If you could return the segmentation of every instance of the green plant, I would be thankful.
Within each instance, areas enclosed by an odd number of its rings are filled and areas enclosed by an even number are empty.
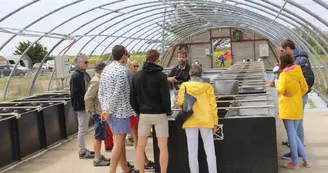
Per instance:
[[[33,64],[41,62],[44,57],[48,52],[47,53],[47,48],[42,45],[41,43],[37,42],[28,50],[27,54],[32,61]],[[27,50],[29,46],[30,47],[32,43],[29,41],[21,41],[23,42],[19,42],[18,46],[16,46],[16,50],[14,51],[14,55],[22,55],[25,50]]]

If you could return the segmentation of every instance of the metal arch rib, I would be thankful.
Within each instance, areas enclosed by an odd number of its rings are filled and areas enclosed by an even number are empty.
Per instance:
[[[60,7],[42,16],[34,21],[23,28],[24,30],[32,26],[48,16],[49,16],[57,12],[70,6],[78,3],[83,1],[85,0],[78,0],[73,2]],[[18,35],[16,34],[14,35],[10,38],[0,47],[0,51],[13,39]]]
[[[102,40],[102,41],[97,44],[99,45],[96,45],[94,49],[91,51],[90,56],[92,56],[93,52],[105,41],[109,38],[110,38],[112,34],[110,35]],[[145,26],[137,31],[136,31],[130,35],[134,35],[141,31],[142,31],[152,25],[153,25],[152,23],[150,24]],[[121,34],[121,36],[116,37],[116,39],[107,45],[109,45],[109,46],[119,38],[123,38],[122,37],[120,37],[128,32],[132,31],[133,30],[129,30],[125,32],[126,33]],[[155,17],[157,18],[153,18],[138,25],[137,27],[149,22],[150,20],[154,21],[153,20],[159,19],[162,17]],[[159,26],[155,26],[151,28],[144,32],[142,32],[144,33],[138,36],[139,37],[140,37],[150,31],[154,29]],[[127,40],[130,39],[134,40],[131,42],[129,43],[131,43],[136,40],[139,40],[137,39],[135,39],[127,37],[126,36],[125,40],[122,41],[121,44]],[[104,53],[106,51],[103,51],[101,55],[98,57],[97,62],[98,62]],[[140,40],[144,40],[146,39],[138,39]],[[107,47],[106,47],[105,50],[109,48]],[[128,45],[130,44],[126,45],[126,48]],[[94,74],[94,69],[93,72]],[[107,61],[108,63],[108,60]]]
[[[117,0],[119,1],[115,1],[108,3],[106,3],[96,7],[90,9],[83,12],[68,19],[55,27],[48,32],[51,32],[63,25],[72,20],[82,15],[92,11],[101,7],[104,6],[117,3],[123,1],[121,0]],[[12,76],[12,74],[8,77],[7,81],[3,97],[3,101],[5,100],[8,88],[9,83]],[[25,54],[23,53],[20,58],[21,59],[27,52],[36,42],[35,42],[29,46],[25,52]],[[44,37],[41,37],[36,40],[38,41],[40,40]],[[17,63],[14,67],[14,69],[17,68]],[[46,17],[44,16],[42,17],[40,18],[42,18]],[[10,41],[9,39],[8,44]],[[3,47],[5,46],[4,44]],[[65,6],[67,6],[66,4]],[[50,15],[49,13],[48,15]],[[52,75],[53,77],[53,74]]]
[[[104,33],[106,31],[110,28],[111,28],[116,25],[122,22],[120,21],[119,21],[114,24],[113,24],[110,26],[104,29],[100,32],[98,33],[100,34]],[[101,24],[93,28],[86,33],[87,34],[91,32],[95,29],[102,25],[103,24],[107,23],[112,20],[116,18],[113,18],[109,20],[104,22]],[[92,37],[86,44],[84,44],[78,53],[79,53],[83,50],[86,45],[90,43],[93,39],[97,37],[98,36],[96,36]],[[134,17],[144,14],[145,12],[141,12],[136,14],[135,14],[132,16],[127,17],[121,20],[123,20],[123,21],[132,17]],[[161,7],[159,8],[151,9],[147,11],[146,12],[149,12],[157,10],[161,10],[162,9]],[[116,30],[116,31],[111,34],[112,35],[124,28],[126,26],[122,26],[121,28]],[[138,20],[142,20],[149,17],[150,15],[143,17],[140,19]],[[162,14],[160,13],[156,13],[154,14],[150,14],[153,16],[158,14]],[[132,24],[138,22],[137,20],[131,23],[129,24]],[[109,38],[109,36],[106,37]],[[151,7],[153,6],[148,6]],[[121,15],[122,16],[125,14]],[[78,41],[81,39],[77,40]],[[129,8],[128,6],[127,8]],[[141,10],[140,8],[139,10]],[[136,11],[135,9],[134,11]]]
[[[312,0],[317,3],[328,10],[328,4],[321,0]]]
[[[119,1],[115,1],[108,3],[103,4],[98,6],[85,11],[72,17],[61,23],[49,31],[50,32],[51,32],[63,25],[72,20],[78,17],[90,12],[103,6],[104,6],[117,3],[122,1],[120,1],[120,0]],[[6,87],[3,99],[5,100],[6,95],[7,91],[7,88],[8,87]],[[41,37],[37,40],[39,40],[44,37]],[[28,49],[30,49],[30,47],[26,49],[30,50]],[[21,58],[23,56],[22,54]],[[54,74],[50,75],[53,76],[53,75]],[[62,39],[61,41],[63,41]],[[32,45],[33,45],[32,43],[31,47]],[[7,84],[5,85],[7,86]],[[31,91],[31,88],[30,89]]]
[[[73,33],[80,29],[84,26],[86,26],[86,25],[91,23],[92,22],[96,19],[99,19],[106,16],[107,15],[112,13],[113,12],[109,13],[108,13],[104,15],[99,16],[93,19],[88,22],[84,23],[84,24],[73,31],[70,33]],[[104,24],[108,23],[108,22],[117,18],[125,15],[126,14],[123,14],[119,15],[104,22],[103,22],[90,30],[87,33],[93,32],[92,31],[98,27],[102,26]],[[127,6],[123,8],[117,10],[120,10],[130,8],[137,6],[146,5],[151,3],[142,3],[142,4]],[[70,49],[70,48],[74,46],[74,44],[76,44],[82,37],[80,38],[68,49],[63,53],[66,54]],[[137,11],[135,10],[130,10],[132,11],[128,11],[130,12]],[[138,9],[138,10],[142,10],[140,9],[142,8]],[[129,19],[127,18],[129,17],[125,18],[125,19]],[[157,1],[156,3],[158,3]],[[139,12],[138,14],[140,14]],[[118,24],[117,22],[116,24]],[[75,57],[74,58],[75,60]]]
[[[107,14],[99,16],[91,20],[90,21],[83,24],[79,27],[71,32],[72,33],[73,33],[90,23],[97,19],[104,17],[109,14],[111,14],[112,13],[107,13]],[[91,32],[95,29],[103,25],[104,24],[108,23],[108,22],[117,18],[125,15],[126,14],[122,14],[118,16],[117,16],[106,21],[94,27],[85,34],[87,34]],[[137,6],[146,5],[151,3],[143,3],[141,4],[128,6],[121,9],[126,9],[131,8]],[[81,36],[71,47],[65,50],[64,54],[66,54],[70,49],[72,47],[80,40],[83,38]],[[118,22],[113,25],[112,25],[104,30],[103,29],[103,33],[106,29],[107,30],[112,27],[119,23],[120,22]],[[132,12],[143,9],[141,7],[140,9],[134,10],[128,11],[130,12]],[[88,43],[92,41],[96,36],[92,37]],[[52,74],[50,79],[49,82],[50,84],[52,79],[53,74]],[[142,14],[144,13],[142,12],[134,15],[135,16]],[[82,48],[78,53],[87,45],[85,44]],[[130,17],[127,17],[123,20],[125,20],[132,16],[128,16]],[[67,79],[65,79],[65,87],[66,85]],[[154,3],[159,3],[157,2],[151,2]],[[154,7],[152,6],[154,5],[150,6],[148,7]],[[149,12],[153,10],[152,8]],[[74,59],[74,61],[76,57],[75,55]],[[69,65],[72,66],[72,65],[73,64]],[[160,9],[159,7],[158,9]]]
[[[301,5],[300,5],[293,0],[288,0],[288,4],[289,3],[300,9],[304,11],[308,14],[320,21],[320,22],[324,24],[328,27],[328,22],[322,18],[311,11],[305,8]]]
[[[107,49],[106,47],[105,51]],[[110,45],[109,44],[109,46],[110,46]],[[141,47],[142,47],[142,46],[141,45]],[[98,57],[98,59],[99,59],[99,58]]]
[[[64,40],[60,40],[59,42],[55,44],[43,58],[41,62],[40,61],[40,65],[37,70],[35,76],[34,74],[34,78],[33,78],[29,93],[29,97],[30,96],[33,94],[33,90],[34,88],[35,82],[41,70],[43,64],[45,60],[53,51],[57,46],[61,44]]]
[[[308,32],[301,28],[300,28],[303,33],[304,33],[308,36],[314,41],[316,45],[318,45],[320,49],[324,52],[324,54],[328,56],[327,52],[325,50],[321,45],[316,39],[312,37],[312,35],[308,33]],[[295,22],[306,28],[308,28],[307,26],[301,23],[296,20],[297,21],[286,21],[292,19],[286,19],[280,17],[280,19],[294,26],[295,27],[299,27],[293,22]],[[250,1],[248,2],[253,3],[259,6],[261,6],[265,8],[266,9],[273,11],[277,11],[277,10],[270,8],[272,7],[267,7],[263,5],[256,2]],[[328,44],[325,39],[324,39],[319,35],[316,32],[315,34],[322,40],[324,44],[328,45]],[[238,3],[258,10],[259,10],[258,8],[248,4],[242,3]],[[319,60],[325,67],[325,69],[328,73],[328,69],[326,65],[323,61],[323,60],[319,58]],[[287,15],[283,14],[282,14],[283,16],[288,17]],[[270,13],[266,11],[267,14],[271,14]],[[228,1],[232,1],[234,0],[230,0]]]
[[[291,10],[285,9],[283,10],[290,14],[296,17],[300,20],[304,22],[310,26],[325,37],[327,39],[328,39],[328,35],[327,37],[326,34],[322,33],[322,31],[321,31],[315,26],[302,17],[295,13],[290,11]],[[262,0],[263,2],[267,2],[266,3],[271,5],[275,7],[279,7],[279,5],[273,3],[267,0]]]
[[[230,27],[242,29],[250,30],[252,29],[250,29],[246,27],[241,27],[238,25],[232,25],[230,24],[232,23],[228,23],[231,25],[225,25],[227,27],[225,27],[221,25],[220,24],[220,28],[230,28]],[[269,34],[267,33],[262,33],[266,31],[262,30],[261,32],[258,28],[257,30],[257,27],[253,27],[256,28],[251,30],[256,33],[258,34],[265,35]],[[201,33],[207,31],[209,29],[216,29],[214,28],[205,28],[199,31],[197,31],[197,33]],[[267,37],[271,43],[272,42],[275,40],[271,37],[271,36],[267,36]],[[191,33],[188,33],[184,36],[186,37],[181,40],[184,40],[188,38]],[[166,51],[167,52],[172,50],[172,46],[170,49]],[[146,47],[144,51],[147,49]],[[165,54],[167,53],[163,53]]]
[[[90,23],[94,21],[96,20],[94,19],[99,19],[106,16],[107,15],[113,13],[111,12],[112,13],[107,13],[104,15],[99,16],[91,20],[90,21],[83,24],[79,27],[71,32],[72,33],[80,29],[84,26],[85,26]],[[160,2],[150,2],[146,3],[142,3],[137,5],[133,5],[122,8],[123,9],[125,9],[137,6],[145,5],[150,4],[157,4]],[[118,18],[116,17],[120,17],[124,15],[124,14],[117,16],[100,24],[101,25],[98,25],[90,30],[89,32],[91,32],[98,27],[106,23],[107,23],[112,20]],[[73,45],[77,43],[77,40],[71,47],[65,50],[64,55],[68,52]],[[49,86],[50,86],[52,78],[53,77],[54,71],[53,71],[51,75],[51,78],[49,80]],[[92,10],[88,10],[89,13]],[[82,37],[78,39],[79,41]],[[65,80],[65,85],[66,83],[66,78]],[[100,6],[96,7],[99,8],[100,8]],[[117,1],[115,2],[119,2],[121,1]],[[97,8],[92,8],[95,9]],[[132,9],[131,12],[133,11]],[[75,15],[74,18],[76,17]],[[107,3],[106,5],[108,5]],[[103,4],[102,6],[104,6]],[[75,60],[75,57],[74,58]]]
[[[81,14],[78,14],[74,16],[59,24],[49,31],[49,33],[62,26],[72,20],[79,17],[92,11],[96,9],[99,9],[100,7],[109,5],[117,3],[123,1],[121,0],[117,0],[119,1],[115,1],[108,3],[106,3],[90,9],[80,13]],[[3,48],[6,45],[2,45]],[[7,45],[9,43],[8,41]]]
[[[300,28],[303,33],[304,33],[314,41],[317,46],[319,46],[319,48],[323,51],[326,56],[328,56],[327,52],[325,50],[318,41],[314,38],[306,31],[304,29]],[[294,22],[298,23],[299,22],[295,21],[286,21],[288,20],[280,17],[280,19],[287,23],[288,23],[294,26],[294,27],[298,27]],[[260,9],[251,5],[244,3],[240,3],[242,2],[238,3],[255,9],[260,10]],[[322,61],[321,62],[325,67],[326,71],[328,72],[327,66],[326,65],[322,60],[323,59],[319,59],[319,61]],[[272,9],[273,8],[262,6],[266,9],[273,11],[277,11],[278,10]],[[322,39],[323,38],[319,35],[318,35],[321,40],[327,45],[328,45],[328,42],[327,44],[326,40]],[[274,16],[274,15],[267,11],[264,11],[268,14]],[[299,24],[307,28],[306,26],[305,26],[301,23],[299,23]],[[230,0],[228,1],[234,2],[236,1]],[[262,4],[259,4],[255,3],[260,6]],[[254,2],[249,2],[252,3]],[[290,20],[292,19],[287,19]]]
[[[272,37],[267,35],[269,34],[264,34],[262,34],[267,36],[265,37]],[[250,30],[247,28],[246,28],[246,29]],[[184,30],[181,31],[184,32]],[[189,34],[188,32],[187,36]],[[142,44],[141,48],[143,46]],[[185,24],[184,27],[186,26]],[[187,24],[187,26],[188,26],[188,25]],[[137,50],[137,52],[138,52],[138,51]]]
[[[305,28],[309,30],[311,30],[308,26],[300,22],[305,22],[303,21],[298,21],[301,19],[296,19],[295,16],[288,14],[286,14],[282,13],[281,15],[287,18],[285,19],[284,19],[280,17],[281,20],[283,20],[288,23],[295,23],[293,22],[297,23]],[[277,10],[272,8],[251,0],[245,0],[248,2],[264,8],[269,10],[277,12]],[[319,38],[320,38],[321,41],[328,46],[328,44],[326,40],[321,37],[318,33],[314,32],[312,33],[314,34]],[[288,22],[285,20],[292,20],[292,22]],[[250,7],[254,8],[253,6]],[[228,0],[230,1],[232,0]],[[242,4],[241,2],[240,4]],[[244,5],[246,5],[245,3]],[[296,26],[295,24],[294,26]],[[314,30],[316,30],[315,28]]]
[[[142,31],[152,25],[153,25],[152,23],[148,25],[146,25],[146,26],[131,34],[132,35],[134,35],[140,32],[141,31]],[[109,38],[106,38],[100,42],[91,52],[90,57],[93,53],[104,41],[108,39]],[[155,26],[147,30],[137,37],[140,37],[149,32],[150,31],[151,31],[157,27],[159,26]],[[132,41],[128,44],[124,46],[126,47],[130,46],[128,45],[130,44],[134,41],[138,39],[134,39],[132,38]],[[100,58],[101,58],[104,53],[103,51],[102,54],[98,57],[97,62],[98,62]],[[131,39],[131,38],[127,38],[120,43],[122,44],[129,39]],[[107,45],[111,45],[114,41],[118,40],[117,39],[115,40],[111,43]],[[140,25],[144,24],[145,23],[149,21],[147,21],[141,24]],[[160,17],[156,18],[154,19],[157,19],[162,18]],[[105,50],[108,48],[107,46]],[[152,20],[154,20],[153,18]]]
[[[185,15],[183,16],[187,16],[189,15]],[[184,25],[183,27],[185,27]],[[180,17],[181,17],[181,16],[180,15]],[[110,45],[109,44],[109,46],[110,46]],[[137,52],[138,52],[138,51],[137,50]]]
[[[51,30],[49,31],[51,32],[61,26],[73,19],[80,16],[84,14],[100,7],[101,6],[97,6],[99,7],[93,8],[90,10],[88,10],[79,14],[79,15],[74,16],[60,24],[55,27]],[[18,64],[16,63],[13,70],[11,72],[8,78],[7,79],[7,80],[3,96],[3,101],[5,101],[8,89],[8,86],[10,81],[13,74],[13,71],[17,68]],[[24,51],[19,60],[21,60],[21,59],[35,43],[42,39],[44,37],[41,37],[39,38]],[[108,4],[106,5],[115,3],[120,2],[122,1],[120,1],[113,1],[115,2],[107,3]],[[3,47],[8,43],[11,41],[8,41],[7,43],[2,46]],[[45,17],[40,17],[43,18]]]
[[[89,43],[97,37],[98,36],[93,36],[88,42],[84,44],[80,50],[79,50],[77,54],[81,52]],[[120,21],[119,21],[114,24],[102,30],[99,34],[100,34],[106,31],[110,28],[111,28],[116,25],[122,22]],[[161,12],[159,13],[151,14],[147,16],[141,18],[138,20],[142,20],[148,18],[149,16],[153,16],[159,14],[161,14]],[[159,8],[151,9],[147,11],[146,12],[156,11],[156,10],[160,10],[162,9],[160,6]],[[141,12],[136,14],[135,14],[132,16],[133,17],[141,15],[145,13],[145,12]],[[122,26],[121,28],[116,30],[116,31],[111,34],[112,35],[124,28],[126,26]],[[91,32],[95,29],[99,27],[99,25],[98,25],[86,33],[86,34]],[[108,21],[103,22],[105,23],[99,24],[101,25],[110,21],[114,19],[115,18],[113,18]],[[127,19],[132,18],[130,16],[123,19],[122,19],[123,21]],[[66,87],[67,79],[68,78],[65,78],[64,86],[65,85]],[[129,24],[132,24],[138,22],[140,22],[136,20],[133,22]],[[73,45],[79,41],[82,37],[78,39]],[[66,52],[70,49],[67,49],[64,54],[66,54]],[[76,55],[73,60],[73,62],[76,58]],[[123,9],[126,9],[130,7],[128,7],[127,7]],[[108,39],[111,36],[107,36]],[[148,7],[152,7],[154,6],[150,6]],[[132,11],[137,11],[135,10],[134,10]],[[122,15],[121,15],[119,16],[124,16]],[[72,66],[72,65],[73,64],[69,65]],[[118,39],[117,37],[116,40]],[[129,6],[131,7],[133,6]],[[141,10],[140,8],[139,10]]]
[[[33,0],[33,1],[26,4],[20,7],[8,14],[2,18],[0,19],[0,23],[9,17],[23,9],[41,0]]]
[[[268,32],[267,34],[263,34],[261,35],[266,35],[266,37],[272,38],[269,34],[268,36]],[[187,33],[186,36],[187,36],[192,33]],[[194,24],[197,24],[197,22],[194,22]],[[185,30],[180,31],[183,33],[184,31]],[[250,29],[246,28],[244,29],[248,29],[248,30]],[[143,46],[142,44],[141,48]],[[190,24],[189,23],[189,25],[190,25]],[[137,52],[138,52],[138,51],[137,50]]]

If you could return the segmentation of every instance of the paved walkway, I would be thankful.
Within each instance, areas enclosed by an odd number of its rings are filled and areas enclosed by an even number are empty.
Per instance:
[[[76,137],[74,139],[63,143],[63,144],[46,152],[38,157],[30,160],[8,171],[8,173],[22,173],[20,172],[29,173],[109,173],[109,167],[93,167],[92,160],[80,160],[77,155],[76,148]],[[302,168],[297,171],[299,173],[328,173],[328,136],[327,138],[328,130],[327,126],[328,124],[328,111],[319,111],[314,109],[306,111],[304,123],[306,135],[306,150],[313,167],[309,169],[307,168]],[[286,147],[281,145],[281,141],[286,139],[286,133],[280,120],[277,121],[278,152],[279,156],[290,150]],[[133,147],[127,147],[127,154],[130,161],[135,165],[135,152]],[[280,166],[288,161],[279,158],[279,173],[288,173],[297,172],[294,170],[287,170]],[[88,148],[92,149],[92,132],[89,132],[87,136],[86,141]],[[153,159],[152,150],[152,141],[149,141],[147,152],[149,157]],[[105,156],[109,157],[109,153],[104,151]],[[117,172],[121,172],[119,168]]]
[[[297,172],[300,173],[327,173],[328,171],[328,127],[327,129],[328,121],[328,111],[316,110],[307,110],[305,114],[304,122],[306,151],[309,157],[311,163],[313,167],[311,168],[307,168],[301,167]],[[287,138],[285,130],[284,130],[282,122],[279,120],[277,121],[278,155],[279,157],[290,150],[286,147],[281,145],[281,141]],[[287,170],[281,166],[288,161],[279,158],[280,173],[289,173],[296,172],[295,170]],[[302,163],[301,158],[299,163]]]
[[[30,160],[6,172],[7,173],[66,173],[109,173],[109,167],[94,167],[93,164],[92,159],[79,159],[77,152],[77,139],[75,138],[63,143],[57,147],[54,148],[33,159]],[[127,146],[127,154],[128,160],[135,164],[135,151],[133,146]],[[92,147],[93,141],[93,131],[89,131],[86,137],[87,148],[91,150],[93,146]],[[151,140],[148,145],[147,151],[149,158],[153,159],[153,152],[151,146],[153,145]],[[110,157],[110,152],[106,152],[103,150],[102,152],[105,157]],[[120,168],[118,168],[116,173],[121,173]]]

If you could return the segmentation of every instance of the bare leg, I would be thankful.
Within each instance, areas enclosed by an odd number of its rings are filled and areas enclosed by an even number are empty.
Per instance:
[[[122,156],[125,145],[125,140],[126,134],[115,134],[113,135],[114,141],[114,146],[111,155],[110,173],[116,173],[117,166],[120,159],[121,159],[121,154]],[[124,168],[123,166],[122,168]]]
[[[137,128],[133,128],[132,130],[131,128],[131,132],[134,142],[135,149],[137,150],[137,145],[138,139]],[[145,164],[146,166],[149,162],[149,159],[147,158],[146,153],[144,153],[144,158]]]
[[[101,155],[100,151],[101,149],[101,141],[99,140],[94,140],[94,144],[95,158],[99,158]]]
[[[160,152],[160,156],[159,161],[160,159],[159,163],[160,162],[161,173],[165,173],[167,172],[168,162],[168,149],[167,145],[168,139],[167,137],[159,137],[157,138],[158,140],[158,145]]]
[[[121,155],[120,160],[120,165],[121,167],[124,172],[127,172],[131,169],[127,166],[126,151],[125,145],[124,143],[123,152]],[[124,141],[125,143],[125,140]]]
[[[144,156],[145,150],[147,143],[148,137],[146,136],[140,136],[138,137],[137,152],[136,151],[137,158],[136,156],[138,166],[140,173],[144,173],[144,167],[145,163]]]

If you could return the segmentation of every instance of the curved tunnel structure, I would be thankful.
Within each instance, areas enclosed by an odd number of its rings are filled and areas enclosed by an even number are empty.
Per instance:
[[[327,66],[318,53],[303,36],[309,38],[324,55],[328,56],[326,49],[328,45],[328,36],[310,19],[314,19],[323,26],[328,28],[328,21],[323,18],[312,9],[308,9],[306,5],[294,0],[277,1],[263,0],[215,0],[203,1],[151,0],[136,1],[128,0],[99,0],[51,1],[29,0],[31,1],[9,2],[2,4],[10,10],[0,15],[0,55],[7,51],[12,52],[19,41],[24,41],[28,38],[32,43],[19,58],[22,59],[36,42],[46,43],[49,52],[43,59],[34,76],[30,85],[29,95],[33,94],[36,81],[40,75],[42,65],[49,55],[67,54],[76,55],[81,52],[91,55],[99,55],[98,60],[116,44],[123,44],[138,57],[138,52],[143,52],[149,49],[158,49],[165,55],[170,52],[173,46],[185,40],[191,35],[215,28],[234,28],[248,30],[266,38],[273,46],[277,47],[282,39],[289,38],[294,40],[297,46],[308,53],[315,72],[317,85],[324,90],[327,88],[326,76],[328,75]],[[2,100],[5,101],[8,93],[9,85],[14,74],[14,70],[12,70],[3,89]],[[321,0],[313,0],[312,4],[323,10],[328,10],[328,4]],[[54,75],[52,71],[48,89]],[[292,10],[286,6],[296,8],[299,12]],[[18,18],[27,19],[17,23]],[[23,16],[34,12],[31,16]],[[161,64],[165,67],[170,64]],[[295,28],[300,30],[296,33]],[[14,69],[18,67],[17,62]],[[305,15],[298,14],[300,12]]]

